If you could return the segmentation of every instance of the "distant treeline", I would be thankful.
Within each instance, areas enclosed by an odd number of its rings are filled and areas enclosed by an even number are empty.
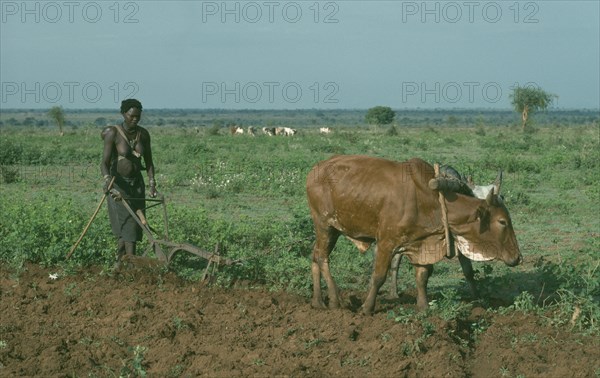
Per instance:
[[[365,115],[368,109],[348,109],[324,110],[318,109],[276,110],[178,109],[144,109],[142,124],[149,126],[204,127],[226,127],[231,125],[250,126],[285,126],[300,127],[323,126],[366,126]],[[442,126],[452,127],[509,126],[521,124],[520,114],[510,110],[420,109],[395,109],[396,115],[394,125],[401,127],[419,127]],[[533,125],[544,126],[561,126],[591,124],[598,124],[600,119],[600,110],[551,110],[534,114]],[[65,109],[65,125],[73,127],[96,125],[100,127],[122,121],[117,110],[95,109],[83,109],[77,110]],[[27,126],[43,127],[54,126],[45,109],[11,109],[0,111],[0,127]]]

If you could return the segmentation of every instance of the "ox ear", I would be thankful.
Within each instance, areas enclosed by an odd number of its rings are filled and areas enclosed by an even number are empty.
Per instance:
[[[502,182],[502,179],[503,175],[502,170],[500,170],[494,182],[494,193],[495,195],[499,195]]]
[[[471,214],[467,221],[467,223],[471,223],[476,221],[480,216],[480,212],[481,208],[480,207],[472,214]]]
[[[480,223],[480,228],[485,229],[487,224],[489,223],[490,213],[488,209],[485,205],[480,205],[476,210],[469,218],[467,222],[468,223],[479,221]]]

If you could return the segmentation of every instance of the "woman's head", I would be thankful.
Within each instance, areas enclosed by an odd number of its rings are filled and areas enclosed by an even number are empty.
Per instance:
[[[128,99],[121,102],[121,112],[123,116],[125,124],[129,127],[136,127],[141,117],[142,107],[142,103],[135,99]]]
[[[122,114],[128,112],[131,108],[135,108],[141,111],[142,111],[142,106],[141,102],[136,99],[126,99],[121,102],[121,106],[120,111]]]

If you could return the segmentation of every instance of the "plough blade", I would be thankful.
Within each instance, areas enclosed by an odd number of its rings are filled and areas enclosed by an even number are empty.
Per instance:
[[[185,251],[205,259],[209,262],[203,277],[204,279],[207,277],[209,268],[219,265],[230,265],[239,264],[240,260],[233,260],[219,255],[219,245],[217,244],[213,253],[209,252],[191,244],[185,243],[175,243],[168,240],[168,234],[166,240],[158,239],[154,237],[153,230],[149,225],[142,211],[139,210],[134,212],[125,198],[120,201],[140,227],[149,240],[150,245],[146,251],[145,256],[151,248],[159,260],[166,264],[170,263],[176,252]],[[168,227],[166,209],[163,195],[160,200],[154,200],[154,202],[162,202],[163,206],[163,214],[165,218],[165,231],[168,233]]]

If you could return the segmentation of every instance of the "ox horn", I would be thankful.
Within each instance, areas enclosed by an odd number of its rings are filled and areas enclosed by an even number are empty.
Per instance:
[[[467,182],[467,184],[470,189],[474,189],[476,185],[475,184],[473,180],[472,175],[468,175],[466,180]]]
[[[486,198],[486,202],[489,206],[493,206],[495,203],[495,188],[491,188]]]
[[[503,175],[502,170],[500,170],[494,182],[494,194],[499,195],[502,182]]]

